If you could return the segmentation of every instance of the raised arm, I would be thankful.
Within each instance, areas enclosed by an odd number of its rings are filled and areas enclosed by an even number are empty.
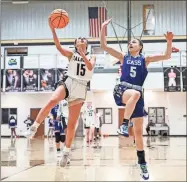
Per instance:
[[[54,42],[56,46],[56,47],[61,54],[66,57],[70,60],[73,54],[73,52],[69,50],[62,47],[57,36],[55,29],[52,25],[50,19],[50,17],[48,20],[49,26],[52,32]]]
[[[106,26],[110,23],[112,19],[108,19],[110,20],[107,20],[102,24],[101,31],[100,41],[101,47],[102,48],[112,56],[116,58],[120,61],[121,65],[123,62],[124,54],[112,48],[107,46],[107,40],[106,42],[105,32]]]
[[[173,33],[172,32],[168,32],[165,34],[164,35],[167,41],[167,46],[166,51],[164,55],[160,55],[150,56],[146,57],[145,60],[147,65],[152,62],[155,62],[167,60],[171,58],[172,48]]]
[[[91,71],[94,67],[96,62],[96,56],[92,56],[90,60],[85,56],[85,54],[80,46],[76,48],[78,49],[78,51],[83,59],[83,61],[84,61],[87,68],[87,69]]]

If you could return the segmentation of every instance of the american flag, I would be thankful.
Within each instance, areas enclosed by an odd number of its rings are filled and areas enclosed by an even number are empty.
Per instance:
[[[88,8],[89,16],[89,36],[92,37],[99,37],[100,35],[101,26],[104,21],[106,21],[107,17],[107,13],[106,8],[102,7],[90,7]],[[105,32],[106,34],[107,36],[107,32]]]

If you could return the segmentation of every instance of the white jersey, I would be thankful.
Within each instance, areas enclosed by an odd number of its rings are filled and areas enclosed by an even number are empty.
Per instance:
[[[76,52],[75,51],[71,59],[70,60],[68,67],[68,70],[67,75],[72,78],[76,78],[74,79],[81,80],[90,81],[92,77],[93,73],[94,68],[93,70],[92,68],[92,71],[88,70],[84,62],[82,57]],[[90,55],[86,55],[87,58],[90,59]]]
[[[69,113],[68,108],[68,104],[66,100],[63,100],[59,102],[59,107],[57,112],[57,116],[63,115],[65,118],[68,118]]]
[[[84,120],[84,122],[87,127],[93,126],[95,122],[94,114],[94,110],[92,109],[86,109],[84,115],[85,122]]]

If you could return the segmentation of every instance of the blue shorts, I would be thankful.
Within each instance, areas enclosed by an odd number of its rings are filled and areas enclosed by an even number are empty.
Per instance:
[[[113,93],[114,99],[117,105],[120,106],[124,106],[126,105],[122,103],[122,96],[124,92],[128,89],[131,89],[127,87],[119,84],[115,86]],[[140,90],[141,95],[136,105],[132,115],[131,114],[131,119],[134,118],[143,117],[144,115],[144,100],[142,96],[142,92]]]

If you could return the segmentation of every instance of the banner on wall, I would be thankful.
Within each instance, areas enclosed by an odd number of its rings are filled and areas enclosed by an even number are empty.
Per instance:
[[[182,67],[182,77],[183,87],[183,91],[186,92],[187,92],[187,67]]]
[[[182,66],[186,67],[187,63],[186,55],[187,51],[181,51],[181,66]]]
[[[35,69],[33,68],[37,69],[39,66],[39,56],[34,55],[30,55],[28,56],[24,56],[23,64],[23,68],[31,69]]]
[[[50,55],[40,55],[40,60],[39,58],[40,62],[39,60],[40,68],[43,68],[48,69],[55,68],[57,63],[57,59],[56,56]]]
[[[66,56],[58,55],[57,58],[57,68],[58,68],[67,69],[65,68],[69,65],[69,61],[68,58],[64,57]]]
[[[180,52],[176,52],[178,53],[173,53],[171,54],[171,58],[166,61],[163,61],[163,67],[167,67],[166,68],[171,66],[175,67],[174,66],[180,67],[180,61],[181,57]]]
[[[22,73],[23,81],[23,86],[22,91],[38,91],[38,70],[36,69],[24,69]]]
[[[21,70],[19,69],[9,69],[7,70],[6,71],[6,92],[17,92],[21,91]]]
[[[5,70],[1,70],[1,93],[3,90],[3,71]]]
[[[5,68],[8,69],[20,69],[20,56],[7,56],[5,61],[6,63],[5,67],[6,66]]]
[[[54,91],[55,89],[55,69],[40,69],[40,90],[43,91]]]
[[[169,92],[174,92],[181,91],[180,75],[180,67],[166,67],[163,69],[164,73],[164,91]]]
[[[57,69],[57,82],[61,80],[64,81],[66,80],[67,76],[67,67],[64,69]]]

